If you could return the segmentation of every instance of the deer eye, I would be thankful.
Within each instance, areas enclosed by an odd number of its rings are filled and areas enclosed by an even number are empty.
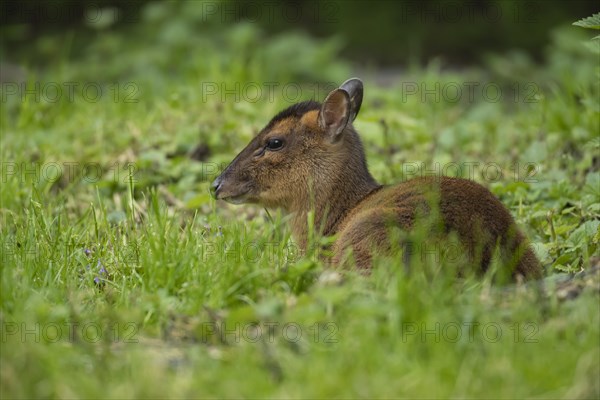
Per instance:
[[[267,141],[266,148],[273,151],[278,150],[282,148],[284,143],[282,139],[276,138],[272,138]]]

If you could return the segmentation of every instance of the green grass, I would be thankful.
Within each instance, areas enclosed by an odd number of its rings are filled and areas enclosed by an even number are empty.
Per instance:
[[[314,253],[298,254],[283,215],[253,207],[214,203],[207,190],[221,163],[227,163],[276,111],[290,104],[280,89],[255,101],[208,95],[201,84],[209,82],[228,85],[271,82],[303,84],[302,100],[314,94],[313,82],[341,82],[350,76],[350,64],[337,58],[337,41],[317,42],[294,32],[267,39],[253,25],[239,25],[228,31],[210,30],[197,37],[192,14],[175,20],[157,4],[124,36],[110,32],[97,37],[79,57],[71,57],[69,45],[77,36],[56,37],[32,44],[34,50],[60,54],[42,69],[25,64],[27,83],[98,82],[106,93],[96,102],[86,101],[77,89],[74,101],[12,96],[2,103],[2,180],[0,221],[2,233],[0,394],[2,398],[57,397],[295,397],[350,397],[599,398],[600,320],[597,289],[590,287],[574,300],[559,300],[549,279],[549,295],[530,287],[497,288],[484,279],[457,280],[430,257],[419,261],[417,270],[438,270],[431,281],[422,272],[406,275],[399,260],[381,259],[371,276],[327,271]],[[588,269],[598,255],[600,205],[598,61],[581,43],[586,39],[573,27],[556,35],[544,65],[537,66],[517,56],[491,57],[487,68],[448,72],[433,60],[427,68],[408,70],[394,86],[376,87],[374,73],[365,75],[365,101],[355,125],[363,137],[372,174],[383,183],[396,182],[429,171],[454,173],[451,161],[463,167],[461,172],[486,185],[504,202],[531,239],[548,275]],[[476,89],[473,101],[424,98],[406,93],[411,82],[430,88],[464,86],[464,82],[494,83],[506,93],[519,85],[518,102],[512,93],[494,102]],[[201,143],[210,150],[199,163],[188,156]],[[137,103],[123,101],[135,89]],[[73,163],[76,173],[69,176],[67,163]],[[54,179],[54,162],[63,175]],[[316,97],[327,94],[323,84]],[[118,102],[112,90],[119,84]]]

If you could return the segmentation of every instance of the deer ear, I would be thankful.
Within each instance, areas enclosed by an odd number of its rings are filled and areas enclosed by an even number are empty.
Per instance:
[[[340,87],[340,89],[344,90],[348,93],[350,100],[351,108],[350,119],[351,123],[356,117],[361,107],[362,102],[363,98],[363,84],[361,80],[357,78],[351,78],[344,82]]]
[[[319,112],[318,121],[320,128],[324,130],[332,142],[337,140],[342,132],[348,124],[351,111],[350,98],[348,93],[342,89],[335,89],[327,96],[323,103]]]

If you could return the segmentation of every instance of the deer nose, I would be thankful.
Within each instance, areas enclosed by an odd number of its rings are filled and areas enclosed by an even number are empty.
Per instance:
[[[213,197],[213,198],[217,199],[217,195],[219,190],[221,186],[222,181],[221,176],[220,176],[216,178],[211,185],[210,190],[211,194]]]

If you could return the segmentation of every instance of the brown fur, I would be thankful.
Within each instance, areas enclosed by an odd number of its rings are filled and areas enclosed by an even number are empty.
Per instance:
[[[513,277],[521,275],[527,278],[541,277],[541,266],[506,208],[484,187],[470,180],[445,177],[434,177],[413,179],[394,186],[381,187],[368,172],[363,146],[351,123],[359,109],[362,98],[362,83],[356,79],[348,81],[330,94],[322,105],[314,102],[298,104],[276,116],[248,145],[213,183],[215,197],[237,203],[257,203],[267,207],[279,207],[294,215],[292,221],[293,235],[302,247],[307,245],[307,218],[309,211],[314,210],[315,226],[325,235],[338,235],[333,247],[332,262],[336,265],[346,264],[346,255],[350,249],[357,267],[368,270],[371,266],[373,252],[388,253],[396,246],[388,240],[391,226],[409,233],[419,218],[439,210],[440,234],[455,232],[463,244],[468,254],[479,266],[480,271],[486,270],[497,246],[504,263]],[[267,143],[276,137],[285,143],[281,149],[270,150]]]

